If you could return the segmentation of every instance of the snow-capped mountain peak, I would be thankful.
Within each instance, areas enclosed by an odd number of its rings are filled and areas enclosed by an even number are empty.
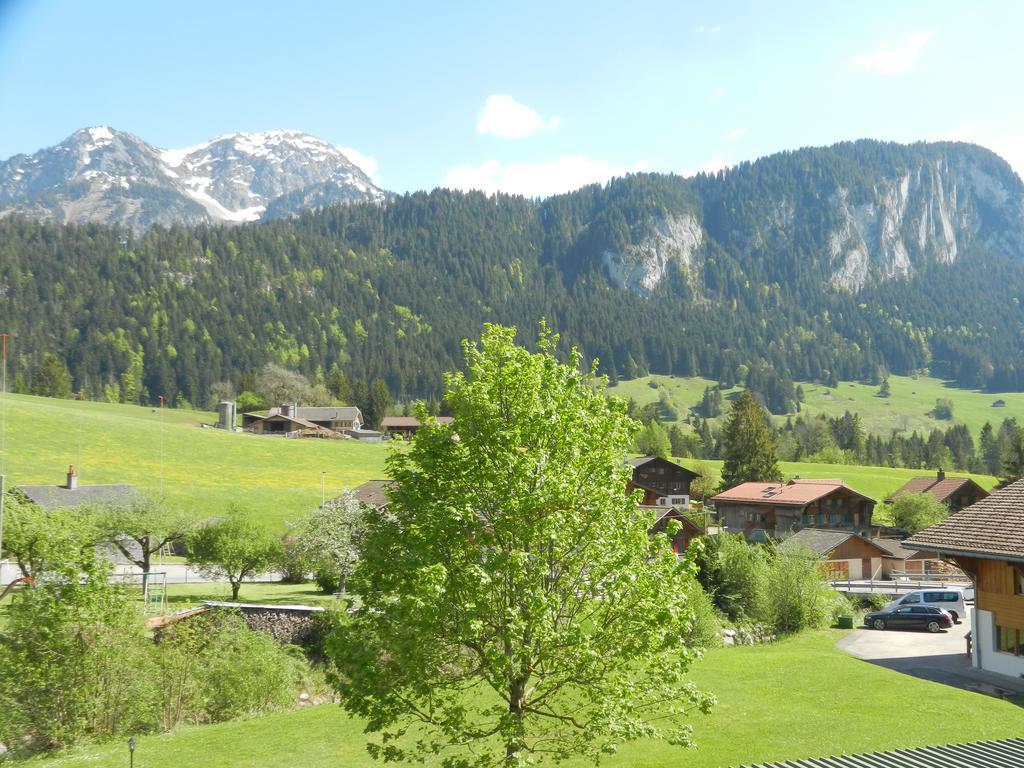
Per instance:
[[[183,149],[156,149],[131,134],[103,126],[80,129],[61,144],[28,156],[20,155],[0,163],[0,215],[14,212],[57,221],[98,221],[128,225],[140,232],[154,224],[254,221],[269,214],[277,217],[291,215],[304,208],[339,202],[381,202],[386,196],[337,146],[303,132],[283,130],[229,134]]]

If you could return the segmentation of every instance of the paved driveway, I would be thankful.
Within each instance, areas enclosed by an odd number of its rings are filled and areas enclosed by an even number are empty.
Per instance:
[[[975,669],[966,653],[965,635],[971,628],[969,617],[951,629],[933,634],[923,630],[875,630],[862,627],[854,630],[837,643],[838,648],[856,657],[903,673],[969,690],[1003,697],[1015,694],[1024,694],[1024,681]]]

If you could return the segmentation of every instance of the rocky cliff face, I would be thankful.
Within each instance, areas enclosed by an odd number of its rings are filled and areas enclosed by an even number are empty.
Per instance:
[[[308,188],[316,190],[315,201],[319,205],[340,201],[380,202],[386,195],[336,147],[307,134],[287,131],[230,134],[184,150],[158,150],[133,135],[104,127],[81,129],[59,145],[0,163],[0,215],[19,213],[35,218],[65,222],[96,222],[129,226],[139,233],[158,223],[162,225],[252,221],[260,219],[272,202]],[[274,205],[277,217],[297,213],[308,198],[299,195],[293,204],[279,202]]]
[[[670,264],[674,263],[687,273],[693,270],[695,255],[704,241],[704,233],[699,221],[691,212],[663,216],[652,221],[648,235],[637,243],[628,245],[620,252],[605,250],[602,254],[602,260],[610,278],[617,287],[641,294],[647,294],[654,290],[666,277]]]

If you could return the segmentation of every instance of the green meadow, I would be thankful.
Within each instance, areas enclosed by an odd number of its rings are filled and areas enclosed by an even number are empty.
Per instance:
[[[859,414],[867,432],[887,436],[893,432],[930,432],[933,428],[945,429],[957,421],[967,425],[975,439],[987,420],[997,428],[1002,419],[1012,417],[1024,421],[1024,393],[1005,393],[997,394],[953,388],[939,379],[923,377],[890,376],[890,398],[877,397],[878,386],[854,382],[840,382],[836,389],[810,383],[802,383],[805,399],[801,407],[801,415],[814,416],[820,413],[830,417],[841,416],[847,410]],[[717,386],[716,382],[703,378],[682,378],[660,375],[653,375],[631,380],[622,380],[608,392],[626,398],[632,398],[640,405],[658,401],[664,391],[682,419],[689,409],[698,405],[707,386]],[[952,421],[933,418],[932,412],[938,398],[950,399],[954,404]],[[726,407],[730,396],[740,391],[738,387],[722,391]],[[774,417],[778,424],[784,422],[785,416]],[[993,406],[999,399],[1006,404],[1000,407]]]
[[[201,517],[222,514],[232,503],[278,528],[320,504],[322,471],[328,498],[369,479],[385,477],[385,462],[391,446],[347,440],[299,440],[228,432],[201,426],[216,421],[213,413],[44,398],[10,394],[0,405],[0,424],[4,424],[2,457],[8,483],[16,485],[63,484],[68,464],[75,464],[82,484],[129,483],[150,494],[161,495]],[[802,463],[782,463],[785,476],[840,478],[867,496],[880,500],[922,470]],[[690,387],[699,396],[704,386],[689,380],[671,380]],[[985,476],[974,476],[980,484],[989,489],[997,479]],[[702,462],[717,479],[720,462]],[[692,467],[694,460],[682,461]]]
[[[5,423],[2,456],[7,482],[16,485],[63,485],[68,464],[76,466],[82,484],[131,483],[148,494],[163,495],[168,501],[193,511],[199,518],[222,513],[233,503],[277,527],[320,505],[322,473],[327,497],[371,479],[382,477],[389,446],[348,440],[299,440],[228,432],[200,426],[216,422],[213,413],[11,395],[0,403],[0,424]]]
[[[828,630],[788,638],[767,646],[713,649],[693,667],[691,678],[699,688],[714,693],[719,701],[711,714],[692,717],[697,748],[690,750],[648,740],[627,744],[601,764],[613,768],[677,768],[709,768],[945,743],[1018,737],[1024,724],[1024,710],[1012,703],[909,676],[855,659],[833,647],[844,632]],[[327,704],[245,720],[187,728],[169,734],[138,737],[135,759],[139,768],[175,768],[183,764],[208,768],[274,768],[291,765],[307,768],[370,768],[376,764],[367,756],[362,722],[346,715],[337,705]],[[24,764],[33,768],[119,768],[127,763],[127,747],[121,742],[89,745],[49,758],[36,759]],[[572,761],[566,765],[581,768],[587,763]]]

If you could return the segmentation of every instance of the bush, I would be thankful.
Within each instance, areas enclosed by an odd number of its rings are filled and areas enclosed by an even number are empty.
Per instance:
[[[336,570],[330,569],[318,569],[315,574],[315,581],[321,591],[326,594],[333,594],[337,593],[340,587],[340,575]]]
[[[711,598],[695,578],[689,592],[691,599],[689,604],[694,613],[694,620],[689,632],[684,635],[683,640],[689,646],[699,648],[710,648],[722,645],[722,626]]]
[[[761,619],[779,633],[794,633],[805,629],[826,626],[831,622],[838,609],[845,602],[844,598],[831,588],[825,578],[818,554],[809,550],[805,552],[776,552],[770,562],[770,587]]]
[[[161,675],[161,727],[168,730],[184,723],[217,722],[285,707],[294,701],[304,671],[301,656],[276,642],[266,634],[250,630],[238,612],[217,610],[177,623],[163,632],[158,647],[157,662]]]

